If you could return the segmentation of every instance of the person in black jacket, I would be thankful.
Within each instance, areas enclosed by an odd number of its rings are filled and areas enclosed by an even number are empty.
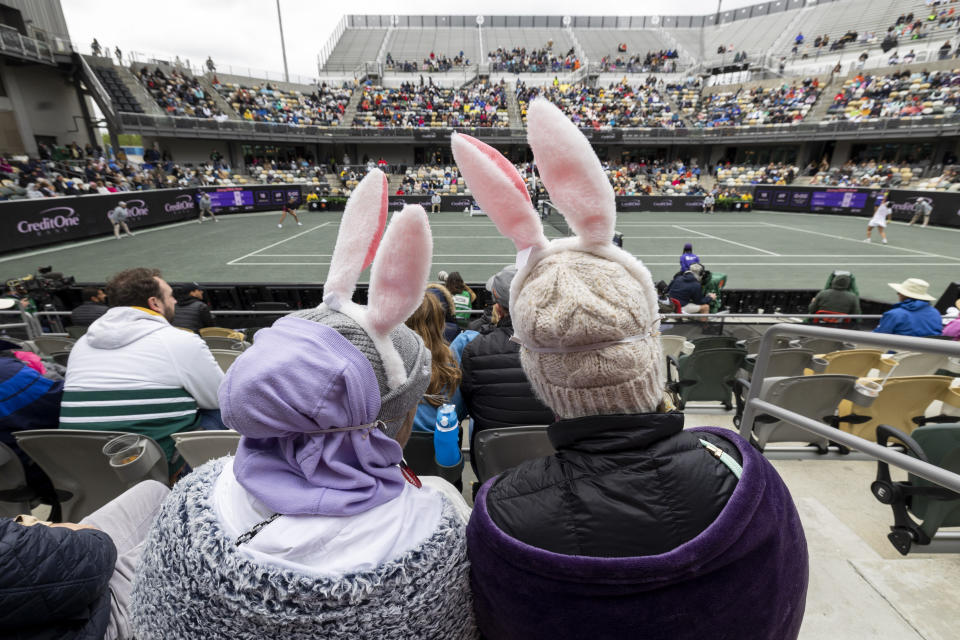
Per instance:
[[[203,302],[203,289],[195,282],[189,285],[190,289],[184,295],[178,296],[173,323],[174,326],[197,332],[203,328],[215,326],[209,306]]]
[[[149,480],[136,485],[78,523],[53,523],[22,515],[14,519],[0,517],[0,635],[5,638],[52,638],[76,640],[125,640],[133,636],[128,611],[136,568],[153,521],[169,491],[163,484]]]
[[[101,316],[109,309],[106,303],[107,297],[104,291],[97,287],[85,287],[82,291],[82,298],[85,301],[71,312],[71,325],[76,326],[88,326]]]
[[[473,422],[471,444],[477,432],[488,428],[546,424],[553,421],[553,412],[537,399],[521,366],[519,345],[510,341],[514,332],[509,310],[510,285],[517,270],[511,266],[502,270],[487,282],[487,289],[492,292],[499,321],[494,329],[488,333],[479,335],[464,348],[461,359],[462,377],[460,389]]]
[[[807,577],[807,557],[799,516],[774,468],[733,431],[715,428],[684,429],[684,415],[671,410],[665,390],[665,360],[659,336],[660,320],[656,291],[649,270],[629,253],[610,244],[616,215],[613,190],[588,142],[555,106],[540,98],[528,108],[528,138],[543,182],[575,235],[548,242],[534,210],[521,191],[499,187],[519,181],[497,151],[461,133],[451,138],[456,162],[479,205],[518,249],[518,269],[510,289],[510,315],[524,373],[537,397],[558,416],[546,429],[555,454],[527,460],[487,481],[478,494],[467,530],[474,607],[480,632],[489,638],[625,637],[683,640],[702,637],[721,627],[729,637],[796,639],[802,619]]]
[[[710,304],[717,296],[712,293],[704,295],[701,282],[704,268],[699,262],[690,265],[688,270],[676,276],[669,286],[668,297],[678,300],[682,308],[682,312],[688,314],[702,314],[709,313]]]

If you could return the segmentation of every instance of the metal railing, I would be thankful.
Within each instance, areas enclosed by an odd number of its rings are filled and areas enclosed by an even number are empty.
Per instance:
[[[762,384],[751,384],[745,403],[741,424],[741,436],[749,438],[755,418],[762,413],[790,423],[800,428],[876,459],[895,466],[943,487],[960,492],[960,475],[840,430],[826,424],[782,408],[760,399]],[[752,379],[758,381],[764,379],[772,351],[780,336],[822,338],[908,351],[941,354],[953,357],[960,357],[960,343],[956,342],[829,328],[798,324],[778,324],[768,329],[763,337],[753,370]]]
[[[54,65],[57,63],[54,54],[54,50],[46,43],[36,39],[21,35],[18,31],[9,27],[0,25],[0,53]],[[58,38],[58,49],[67,41]],[[70,51],[56,51],[60,53],[70,53]]]

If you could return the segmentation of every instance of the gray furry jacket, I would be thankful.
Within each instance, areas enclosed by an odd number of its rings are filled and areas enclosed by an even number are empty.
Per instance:
[[[132,603],[132,617],[138,640],[180,639],[291,640],[355,638],[456,639],[477,637],[470,589],[464,525],[455,513],[455,507],[444,499],[443,514],[436,531],[419,546],[373,570],[349,574],[338,579],[313,577],[257,562],[239,552],[233,541],[225,536],[210,501],[213,486],[224,464],[224,458],[204,465],[178,482],[165,502],[152,529],[137,571]]]

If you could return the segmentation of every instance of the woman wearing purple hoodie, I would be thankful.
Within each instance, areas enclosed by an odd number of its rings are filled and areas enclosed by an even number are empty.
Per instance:
[[[386,216],[386,177],[376,169],[361,182],[347,207],[321,306],[283,318],[257,336],[257,342],[232,364],[219,391],[224,422],[243,435],[236,456],[210,462],[183,479],[172,491],[154,526],[138,571],[133,600],[135,632],[141,640],[165,638],[357,638],[362,637],[475,638],[465,543],[466,505],[449,483],[421,481],[402,464],[402,445],[409,436],[416,408],[430,380],[430,354],[419,337],[402,323],[421,302],[432,248],[426,213],[415,205],[394,216],[378,254],[377,246]],[[350,302],[357,277],[374,255],[368,308]]]

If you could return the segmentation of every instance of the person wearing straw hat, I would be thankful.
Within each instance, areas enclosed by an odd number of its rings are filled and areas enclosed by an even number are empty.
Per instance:
[[[928,294],[929,283],[919,278],[908,278],[901,283],[888,283],[898,294],[899,302],[891,309],[884,313],[880,323],[873,332],[922,337],[942,334],[942,323],[940,313],[929,303],[936,299]]]

